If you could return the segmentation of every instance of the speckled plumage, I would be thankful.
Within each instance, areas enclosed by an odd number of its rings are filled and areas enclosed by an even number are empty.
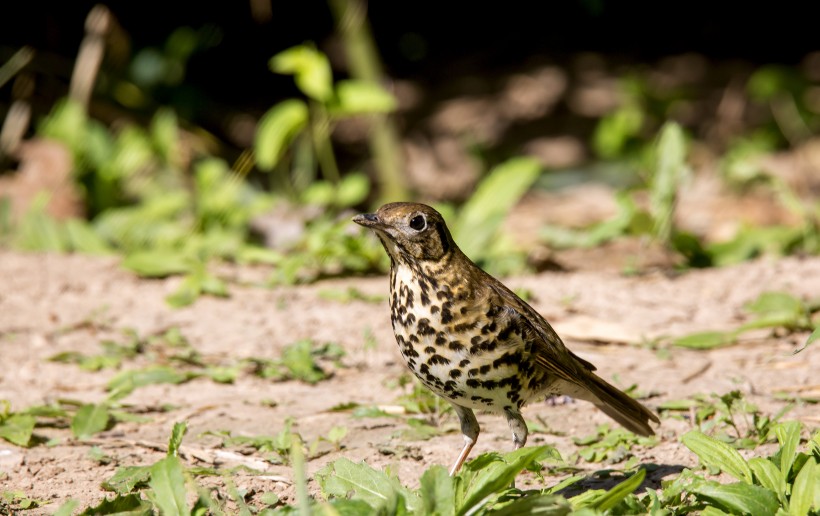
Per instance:
[[[356,216],[353,221],[375,231],[391,259],[390,282],[391,320],[399,349],[409,368],[425,386],[453,404],[460,421],[466,444],[451,471],[451,475],[459,469],[477,439],[479,428],[472,409],[485,410],[504,414],[511,428],[515,447],[522,447],[526,443],[527,431],[520,409],[527,401],[553,394],[564,394],[592,402],[611,417],[634,432],[644,435],[653,434],[649,421],[659,422],[653,413],[594,374],[595,367],[569,350],[544,318],[506,287],[474,264],[457,248],[441,215],[429,206],[412,203],[392,203],[382,206],[376,213]]]

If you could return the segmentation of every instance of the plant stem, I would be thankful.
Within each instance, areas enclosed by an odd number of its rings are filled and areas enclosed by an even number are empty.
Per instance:
[[[360,80],[378,84],[383,81],[384,75],[375,45],[366,20],[366,8],[363,0],[329,0],[329,4],[335,18],[338,30],[342,38],[351,76]],[[374,115],[372,119],[372,129],[369,135],[369,143],[375,164],[380,201],[390,200],[395,201],[408,199],[408,193],[405,185],[399,136],[395,125],[388,115]]]

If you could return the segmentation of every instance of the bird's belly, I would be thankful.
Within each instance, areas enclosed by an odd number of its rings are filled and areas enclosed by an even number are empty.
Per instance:
[[[478,354],[470,353],[469,348],[451,350],[447,344],[457,339],[458,335],[444,334],[442,344],[442,334],[422,335],[394,322],[394,330],[401,354],[413,374],[428,388],[438,395],[460,406],[493,412],[518,409],[527,401],[550,393],[550,382],[545,382],[543,378],[536,378],[515,360],[505,352]]]

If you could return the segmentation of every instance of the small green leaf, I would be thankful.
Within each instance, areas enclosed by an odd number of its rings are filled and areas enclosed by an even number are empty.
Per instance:
[[[150,478],[151,466],[129,466],[119,468],[112,477],[102,483],[103,489],[122,495],[129,493],[139,486],[145,485]]]
[[[72,419],[71,424],[71,429],[73,434],[76,438],[83,439],[106,429],[108,425],[110,417],[108,404],[102,403],[100,404],[87,404],[80,407]]]
[[[88,222],[73,218],[65,221],[65,228],[71,249],[82,253],[102,255],[111,253],[112,250],[108,243],[94,231]]]
[[[629,478],[623,481],[611,489],[592,503],[591,507],[600,511],[605,511],[615,506],[627,496],[635,491],[642,483],[646,475],[645,469],[641,469]]]
[[[810,457],[803,465],[794,481],[792,488],[792,492],[789,504],[789,514],[793,516],[806,516],[813,507],[816,509],[820,508],[820,474],[814,457]]]
[[[302,45],[293,47],[276,54],[268,63],[273,72],[283,74],[292,74],[299,89],[306,95],[321,102],[327,102],[333,95],[333,79],[330,64],[326,56],[321,52],[310,46]]]
[[[142,277],[159,278],[189,272],[192,268],[192,264],[190,260],[177,251],[150,250],[152,251],[136,252],[129,255],[122,261],[122,266],[133,271]]]
[[[820,327],[816,327],[807,339],[805,343],[801,348],[794,351],[793,354],[797,354],[803,351],[810,345],[816,341],[820,339]]]
[[[52,516],[72,516],[76,508],[79,504],[78,500],[70,499],[65,502],[54,512]]]
[[[686,165],[686,141],[681,127],[677,123],[667,122],[662,128],[654,149],[655,157],[655,164],[649,191],[651,213],[653,221],[653,233],[662,243],[671,241],[672,222],[677,194],[681,183],[688,173],[688,169]]]
[[[16,445],[23,447],[29,446],[35,425],[35,419],[32,415],[26,414],[13,414],[0,422],[0,437]]]
[[[755,485],[751,485],[744,483],[722,484],[715,482],[703,482],[690,487],[691,492],[701,496],[714,503],[725,510],[735,513],[754,515],[774,515],[780,506],[775,493],[765,488]]]
[[[186,499],[185,480],[180,460],[174,456],[168,456],[152,466],[150,471],[151,477],[149,484],[154,493],[155,501],[162,514],[178,516],[190,516],[190,511]]]
[[[257,164],[261,170],[268,171],[272,170],[279,161],[284,151],[307,124],[309,117],[307,105],[300,100],[290,99],[276,105],[263,115],[259,123],[254,145],[255,155]]]
[[[712,349],[733,344],[736,342],[736,332],[731,332],[708,331],[690,334],[676,339],[672,342],[675,346],[693,349]]]
[[[179,372],[167,366],[154,366],[144,369],[130,370],[122,371],[109,381],[107,389],[113,393],[130,393],[135,389],[146,385],[167,383],[172,384],[178,384],[190,380],[193,376],[189,374]]]
[[[170,456],[178,456],[178,452],[182,442],[183,438],[187,431],[187,422],[183,421],[184,422],[178,422],[174,424],[169,441],[168,450],[167,454]]]
[[[371,188],[370,181],[366,175],[362,173],[352,173],[345,176],[338,185],[336,196],[336,204],[341,207],[352,207],[364,201],[369,193]]]
[[[389,113],[396,109],[396,99],[379,84],[358,80],[344,80],[337,83],[336,96],[336,103],[330,108],[333,114],[347,115],[360,114]]]
[[[85,509],[79,516],[125,515],[143,515],[152,513],[150,503],[142,499],[139,494],[129,494],[127,495],[119,495],[110,500],[106,499],[96,506]]]
[[[751,484],[753,480],[750,468],[739,452],[727,444],[704,434],[696,429],[685,434],[682,438],[683,444],[696,454],[704,465],[717,467],[741,481]]]
[[[584,515],[583,511],[572,512],[572,507],[566,499],[558,495],[532,494],[518,499],[500,508],[492,510],[491,514],[494,516],[513,516],[528,515],[551,516],[564,516],[571,513],[580,516]]]

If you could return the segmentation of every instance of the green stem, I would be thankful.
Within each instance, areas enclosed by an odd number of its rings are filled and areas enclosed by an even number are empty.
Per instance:
[[[335,18],[338,30],[342,38],[351,76],[359,80],[378,84],[383,81],[384,75],[375,45],[367,23],[365,3],[360,0],[329,0],[329,4]],[[376,167],[376,173],[381,201],[388,200],[396,201],[408,199],[408,194],[404,179],[400,141],[397,128],[390,117],[386,115],[373,115],[372,128],[369,135],[369,144]]]

